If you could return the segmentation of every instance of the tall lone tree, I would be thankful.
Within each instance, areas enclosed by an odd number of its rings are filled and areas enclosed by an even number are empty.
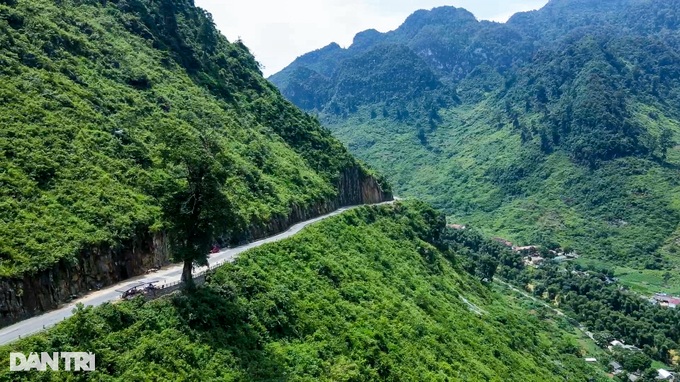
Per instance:
[[[164,186],[160,192],[159,198],[162,206],[165,226],[169,238],[173,261],[183,262],[182,280],[188,289],[194,289],[192,273],[194,265],[203,266],[208,265],[208,254],[217,237],[236,225],[231,205],[223,187],[228,177],[227,161],[218,143],[206,135],[189,130],[179,130],[164,134],[163,138],[165,146],[162,155],[165,166],[171,170],[172,176],[163,182]]]

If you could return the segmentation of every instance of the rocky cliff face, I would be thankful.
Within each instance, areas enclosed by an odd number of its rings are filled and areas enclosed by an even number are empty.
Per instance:
[[[322,201],[313,205],[305,206],[291,206],[291,212],[286,216],[280,216],[273,218],[266,226],[252,227],[240,237],[234,239],[235,243],[244,243],[266,237],[285,230],[292,225],[333,211],[344,206],[379,203],[385,201],[392,200],[392,194],[383,190],[379,183],[374,177],[367,175],[358,167],[352,167],[343,171],[339,178],[338,184],[338,195],[335,199]]]
[[[129,241],[121,248],[96,248],[82,253],[75,264],[61,262],[51,268],[35,274],[26,274],[20,279],[0,279],[0,326],[6,326],[20,320],[52,309],[90,291],[98,289],[141,274],[153,267],[159,267],[169,263],[170,256],[165,236],[161,233],[153,234],[141,232],[134,239]]]
[[[161,233],[141,232],[121,248],[96,248],[82,253],[75,264],[61,262],[53,267],[36,274],[27,274],[18,279],[0,279],[0,327],[6,326],[21,320],[55,308],[77,297],[92,291],[144,273],[151,268],[170,264],[170,254],[165,236]],[[259,239],[281,232],[296,223],[331,212],[343,206],[378,203],[392,199],[392,194],[384,191],[374,177],[365,174],[358,166],[344,170],[338,181],[338,196],[331,200],[327,200],[308,206],[291,206],[291,212],[286,216],[275,217],[267,225],[251,228],[234,241],[242,243]]]

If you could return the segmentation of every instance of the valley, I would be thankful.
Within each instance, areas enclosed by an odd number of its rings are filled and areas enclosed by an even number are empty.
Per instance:
[[[680,126],[674,100],[678,93],[677,72],[678,4],[674,1],[633,0],[583,1],[552,0],[541,10],[517,14],[504,24],[480,21],[463,9],[443,7],[415,12],[398,28],[385,34],[370,30],[356,35],[353,45],[343,49],[336,44],[302,56],[285,69],[270,78],[292,102],[318,117],[360,158],[376,167],[393,182],[396,192],[404,196],[421,198],[444,210],[452,223],[475,226],[491,237],[502,237],[519,244],[572,249],[584,255],[580,263],[613,267],[624,284],[643,293],[676,292],[680,280],[678,247],[680,151],[676,147]]]
[[[680,369],[680,241],[680,0],[551,0],[539,10],[517,13],[504,23],[480,20],[465,9],[446,6],[413,12],[393,31],[364,30],[345,48],[334,42],[304,55],[266,80],[263,66],[241,38],[227,41],[212,15],[189,0],[0,0],[0,362],[0,380],[17,381],[539,381],[673,381]],[[73,352],[96,354],[94,371],[11,370],[12,353]]]

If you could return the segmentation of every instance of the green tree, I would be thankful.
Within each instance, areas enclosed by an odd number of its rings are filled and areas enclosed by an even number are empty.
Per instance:
[[[625,370],[631,372],[642,371],[646,370],[651,367],[652,361],[647,355],[640,351],[622,351],[615,355]]]
[[[605,347],[612,341],[616,338],[609,332],[605,331],[603,332],[598,332],[593,334],[594,339],[598,346]]]
[[[673,277],[671,273],[669,272],[665,272],[662,277],[665,283],[668,284],[668,283],[672,278]]]
[[[482,279],[487,279],[489,282],[492,281],[497,269],[499,264],[497,260],[492,257],[488,255],[481,256],[481,258],[478,270],[479,274]]]
[[[652,368],[650,368],[646,370],[642,376],[641,381],[646,382],[652,382],[657,381],[658,371]]]
[[[664,126],[661,131],[659,138],[659,148],[661,151],[661,157],[665,160],[667,156],[668,149],[672,148],[675,144],[673,137],[673,132],[668,128]]]
[[[165,184],[162,200],[163,215],[170,241],[173,259],[184,263],[181,279],[190,290],[194,286],[192,272],[194,265],[204,266],[208,264],[207,259],[209,251],[217,236],[226,232],[228,227],[232,229],[238,226],[231,204],[222,189],[228,175],[225,165],[226,159],[216,140],[212,140],[206,135],[189,131],[177,131],[164,134],[166,148],[163,153],[164,160],[173,175]]]

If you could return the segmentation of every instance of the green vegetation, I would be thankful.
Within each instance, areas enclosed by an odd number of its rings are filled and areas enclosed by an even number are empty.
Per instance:
[[[584,259],[577,260],[584,268],[595,269],[608,269],[623,284],[627,286],[632,290],[640,294],[649,296],[662,291],[674,295],[680,295],[680,275],[676,272],[665,270],[653,270],[637,269],[621,266],[613,266],[603,261]]]
[[[553,317],[538,309],[532,313],[467,275],[458,264],[463,258],[441,241],[445,217],[419,202],[386,206],[359,208],[313,225],[294,237],[246,252],[236,263],[223,266],[210,276],[207,285],[190,294],[178,294],[147,303],[137,300],[78,310],[75,316],[47,332],[23,340],[11,346],[11,351],[39,351],[66,350],[93,351],[97,357],[97,371],[90,374],[41,373],[11,374],[13,378],[29,380],[287,380],[303,381],[436,380],[495,381],[607,381],[605,374],[585,362],[572,326],[558,327]],[[6,360],[10,347],[0,348],[0,359]],[[0,368],[0,379],[9,377],[7,366]]]
[[[389,176],[399,196],[421,198],[444,210],[452,223],[472,224],[490,235],[503,237],[521,245],[567,246],[591,259],[627,268],[678,273],[680,206],[680,152],[675,146],[680,129],[680,63],[678,2],[661,0],[583,1],[553,0],[542,10],[514,15],[507,24],[479,22],[465,10],[446,7],[413,13],[398,30],[382,34],[369,31],[358,35],[350,48],[329,47],[302,57],[271,79],[291,101],[315,114],[358,156]],[[399,84],[383,80],[386,73]]]
[[[220,218],[228,217],[223,226],[210,227],[211,233],[200,240],[204,243],[217,237],[224,244],[248,239],[249,227],[264,227],[271,220],[288,216],[292,209],[317,205],[336,197],[338,179],[343,171],[361,167],[318,121],[289,104],[262,76],[257,63],[242,42],[229,43],[215,28],[209,15],[186,0],[90,1],[86,0],[39,1],[0,1],[0,198],[0,277],[14,277],[51,267],[60,261],[76,262],[80,253],[120,248],[143,232],[165,230],[180,232],[178,204],[169,200],[187,193],[204,168],[212,174],[212,201],[220,199]],[[217,216],[207,214],[203,223],[215,224]]]
[[[522,261],[522,254],[512,251],[498,243],[484,238],[481,233],[472,229],[465,230],[447,230],[444,236],[446,242],[467,258],[467,263],[474,263],[478,261],[478,257],[471,249],[498,260],[499,266],[497,272],[500,277],[529,291],[538,298],[546,301],[563,310],[594,333],[599,345],[606,348],[612,340],[617,339],[639,347],[643,352],[623,352],[612,355],[618,360],[631,372],[649,369],[652,362],[652,358],[680,368],[680,310],[665,308],[652,304],[646,299],[622,288],[614,282],[612,272],[606,269],[585,269],[578,264],[562,264],[549,260],[537,268],[525,267]],[[639,367],[625,366],[628,361],[635,365],[645,365]],[[546,250],[543,256],[550,257],[550,253]]]

